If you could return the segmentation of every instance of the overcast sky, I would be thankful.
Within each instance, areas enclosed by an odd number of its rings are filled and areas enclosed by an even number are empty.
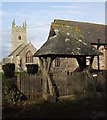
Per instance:
[[[14,17],[15,19],[16,25],[21,26],[26,19],[27,27],[27,40],[32,42],[34,46],[38,49],[40,48],[42,44],[46,41],[48,36],[51,22],[55,20],[53,19],[60,19],[77,21],[90,22],[92,23],[105,24],[105,2],[3,2],[2,5],[2,9],[0,9],[0,15],[2,15],[2,23],[0,23],[0,26],[2,26],[2,30],[1,32],[0,30],[0,35],[2,31],[2,42],[0,49],[2,45],[2,57],[6,57],[11,51],[11,24]]]

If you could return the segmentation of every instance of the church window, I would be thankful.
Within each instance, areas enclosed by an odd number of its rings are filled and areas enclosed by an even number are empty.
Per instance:
[[[18,39],[21,40],[21,36],[18,36]]]
[[[32,51],[28,51],[26,55],[26,63],[33,63],[33,56],[31,52]]]
[[[55,61],[55,67],[60,67],[60,58],[56,58]]]
[[[21,57],[19,65],[21,69],[22,67],[22,59]]]

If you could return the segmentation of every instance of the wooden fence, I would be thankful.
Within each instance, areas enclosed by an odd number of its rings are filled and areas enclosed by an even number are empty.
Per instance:
[[[101,87],[103,90],[105,86],[105,75],[100,73],[97,73],[97,77],[92,77],[91,75],[91,79],[87,74],[76,72],[78,73],[74,73],[71,75],[53,75],[52,74],[51,79],[53,83],[53,85],[58,92],[59,96],[68,95],[79,93],[83,93],[86,89],[91,89],[95,91],[96,91],[96,88]],[[43,89],[45,84],[43,84],[43,82],[40,76],[36,75],[37,74],[33,75],[30,75],[26,73],[27,74],[17,75],[17,84],[18,88],[21,92],[22,93],[29,99],[34,99],[38,97],[41,97],[42,95],[42,93],[44,89]]]
[[[34,75],[30,75],[26,73],[26,74],[17,75],[17,86],[18,88],[21,92],[22,93],[29,99],[33,99],[41,96],[42,89],[41,85],[42,86],[41,78],[37,75],[36,74]]]

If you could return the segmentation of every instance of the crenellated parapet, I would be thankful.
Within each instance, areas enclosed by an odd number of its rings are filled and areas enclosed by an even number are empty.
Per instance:
[[[16,26],[15,21],[15,19],[13,19],[12,25],[12,29],[17,28],[15,29],[20,29],[18,28],[22,29],[26,29],[26,25],[27,27],[26,23],[26,19],[22,26]]]

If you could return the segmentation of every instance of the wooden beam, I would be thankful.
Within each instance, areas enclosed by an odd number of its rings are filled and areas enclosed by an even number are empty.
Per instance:
[[[98,66],[98,70],[100,70],[100,63],[98,62],[100,62],[99,58],[99,54],[97,57]],[[98,51],[100,46],[98,44],[97,49]]]
[[[80,68],[82,71],[85,67],[86,69],[86,56],[82,56],[80,57],[76,57],[77,60]]]
[[[42,97],[46,99],[47,99],[47,91],[48,93],[47,88],[47,81],[44,71],[45,71],[44,68],[43,62],[43,58],[39,58],[40,68],[40,69],[42,73]]]
[[[47,88],[49,85],[49,93],[52,97],[53,96],[55,95],[55,91],[53,86],[52,83],[51,79],[49,75],[49,72],[51,67],[52,61],[55,59],[48,57],[46,58],[45,56],[44,58],[42,57],[39,58],[40,64],[40,68],[42,72],[42,76],[43,82],[45,86],[45,88],[43,89],[46,89],[42,91],[46,92],[43,94],[48,94],[48,88]]]

